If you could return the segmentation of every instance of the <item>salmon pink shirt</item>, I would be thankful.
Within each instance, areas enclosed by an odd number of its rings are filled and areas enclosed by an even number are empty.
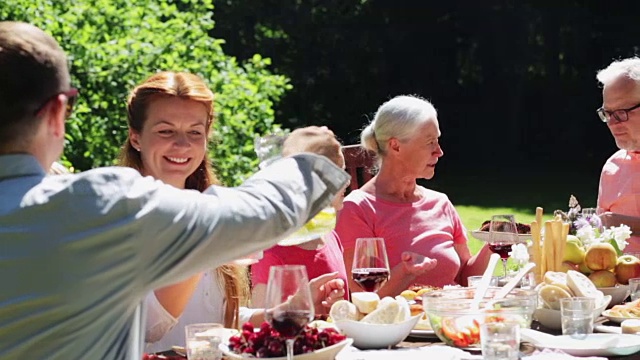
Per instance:
[[[423,195],[422,199],[412,203],[397,203],[379,199],[375,196],[359,190],[352,191],[345,199],[343,208],[339,213],[336,230],[345,250],[354,250],[356,238],[367,237],[384,237],[390,267],[392,268],[401,262],[401,254],[407,250],[438,260],[437,267],[416,279],[416,283],[441,287],[448,284],[456,284],[455,278],[461,267],[460,259],[454,248],[454,244],[467,244],[466,231],[455,208],[446,195],[441,193],[418,186]]]
[[[640,153],[620,150],[607,160],[602,170],[599,187],[598,204],[598,208],[615,213],[629,216],[640,217]],[[624,252],[640,252],[640,236],[632,236],[627,240],[629,244],[625,247]]]
[[[270,267],[276,265],[305,265],[307,270],[308,278],[313,279],[321,275],[333,272],[338,272],[339,276],[345,283],[345,299],[347,298],[348,290],[347,271],[346,273],[343,257],[343,249],[334,230],[323,237],[325,245],[320,248],[315,250],[309,250],[303,249],[297,246],[283,246],[277,245],[265,251],[262,259],[258,263],[251,265],[251,274],[252,286],[259,284],[267,284],[268,280]]]

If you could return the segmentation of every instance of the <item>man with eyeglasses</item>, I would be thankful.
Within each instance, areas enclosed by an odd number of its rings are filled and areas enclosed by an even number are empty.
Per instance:
[[[348,182],[349,175],[327,158],[340,151],[340,145],[331,131],[318,127],[298,129],[288,137],[282,152],[291,154],[259,172],[237,188],[210,187],[205,193],[177,189],[139,174],[130,168],[101,168],[78,174],[46,176],[47,170],[62,153],[65,134],[65,121],[77,92],[71,87],[66,56],[53,37],[26,23],[0,22],[0,279],[0,359],[141,359],[143,313],[138,305],[149,291],[181,280],[193,274],[270,247],[301,226],[327,205]]]
[[[597,79],[603,86],[603,106],[596,111],[600,119],[607,124],[620,150],[608,159],[602,170],[599,187],[598,208],[602,210],[601,217],[605,226],[618,226],[622,224],[630,226],[633,234],[640,235],[640,58],[634,57],[612,62],[607,68],[598,72]],[[640,236],[632,236],[624,252],[640,252]]]

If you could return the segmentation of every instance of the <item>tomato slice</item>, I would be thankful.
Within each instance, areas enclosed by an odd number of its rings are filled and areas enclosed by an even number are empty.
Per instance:
[[[475,319],[472,321],[473,325],[468,327],[470,331],[470,335],[471,339],[470,344],[480,343],[480,326],[479,322]]]
[[[467,347],[480,341],[480,329],[479,323],[476,319],[468,318],[444,318],[441,323],[443,335],[447,338],[450,339],[453,344],[458,347]]]
[[[468,342],[464,337],[457,329],[455,324],[455,320],[451,318],[444,318],[441,323],[443,335],[447,338],[450,339],[453,344],[458,347],[464,347],[468,346]]]

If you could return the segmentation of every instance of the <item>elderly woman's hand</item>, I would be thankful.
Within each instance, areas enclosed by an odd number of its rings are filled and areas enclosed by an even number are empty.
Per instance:
[[[344,298],[345,292],[345,285],[343,280],[338,277],[338,272],[334,272],[321,275],[309,281],[309,285],[316,312],[317,313],[322,314],[326,313],[333,303]]]
[[[423,274],[428,271],[433,270],[437,265],[437,260],[410,251],[402,252],[401,258],[403,266],[404,264],[405,271],[412,275],[418,276]]]

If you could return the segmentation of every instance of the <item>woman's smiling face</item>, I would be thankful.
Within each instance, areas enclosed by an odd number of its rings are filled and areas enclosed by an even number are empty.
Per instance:
[[[193,100],[182,99],[177,97],[161,97],[152,101],[147,110],[147,115],[141,133],[130,132],[130,137],[133,147],[139,150],[141,154],[143,175],[151,176],[175,187],[184,188],[186,178],[197,169],[205,157],[208,138],[207,131],[208,112],[206,106]]]

